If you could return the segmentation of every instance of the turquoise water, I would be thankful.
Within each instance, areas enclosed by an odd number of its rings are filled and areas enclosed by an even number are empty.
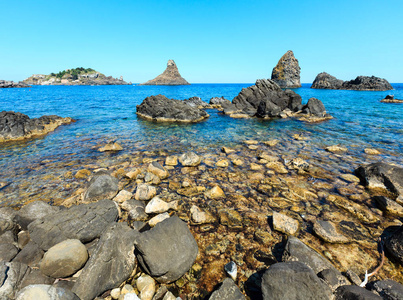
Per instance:
[[[223,96],[231,100],[244,88],[252,84],[194,84],[189,86],[37,86],[27,89],[0,89],[0,110],[13,110],[35,117],[53,114],[76,119],[76,123],[60,127],[54,132],[42,138],[16,143],[8,143],[0,145],[0,182],[11,182],[18,185],[18,180],[26,177],[33,165],[37,165],[46,160],[60,162],[72,160],[76,163],[86,163],[106,155],[97,151],[97,147],[111,140],[116,140],[125,148],[121,154],[149,150],[159,150],[181,153],[187,150],[213,149],[240,143],[246,139],[267,140],[275,138],[285,141],[290,140],[293,133],[301,133],[309,138],[309,146],[313,157],[328,145],[340,144],[349,147],[349,154],[355,156],[358,161],[365,161],[364,148],[375,148],[383,152],[379,159],[402,165],[403,135],[402,104],[387,104],[379,102],[388,94],[394,94],[396,98],[403,99],[403,84],[393,84],[395,91],[371,92],[320,90],[309,89],[309,83],[294,91],[301,95],[304,103],[311,97],[315,97],[323,101],[328,112],[333,115],[335,119],[318,124],[308,124],[295,120],[288,119],[284,120],[233,119],[214,110],[207,110],[211,117],[203,122],[195,124],[168,124],[149,122],[136,117],[136,107],[149,95],[163,94],[170,98],[181,99],[197,96],[208,102],[211,97]]]

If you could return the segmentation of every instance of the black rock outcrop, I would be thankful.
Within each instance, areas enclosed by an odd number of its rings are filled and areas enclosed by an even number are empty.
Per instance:
[[[2,80],[0,80],[0,88],[23,88],[30,87],[29,85],[23,82],[17,82]]]
[[[298,61],[294,56],[293,51],[289,50],[283,55],[277,64],[273,69],[271,79],[275,82],[282,88],[297,88],[301,87],[300,78],[300,69]]]
[[[311,88],[318,89],[326,89],[347,90],[370,91],[381,91],[392,90],[393,88],[387,80],[385,79],[373,76],[358,76],[353,80],[347,81],[343,81],[332,76],[325,72],[322,72],[316,76]]]
[[[137,115],[146,119],[158,121],[173,122],[198,122],[203,120],[209,117],[209,116],[205,111],[195,107],[188,105],[185,101],[170,99],[165,96],[161,95],[151,96],[144,99],[142,103],[136,107],[137,111]]]
[[[57,116],[53,115],[30,119],[27,115],[21,113],[10,111],[2,111],[0,114],[0,142],[11,141],[16,140],[20,140],[37,136],[43,135],[50,132],[54,130],[59,126],[64,124],[68,124],[75,121],[68,117],[64,118]]]
[[[164,72],[155,78],[146,82],[141,84],[142,85],[189,85],[189,83],[181,76],[175,63],[173,60],[169,60],[167,64],[167,67]]]
[[[343,84],[343,80],[338,79],[335,77],[325,72],[321,72],[323,73],[318,74],[315,79],[311,87],[311,88],[316,89],[341,89]]]

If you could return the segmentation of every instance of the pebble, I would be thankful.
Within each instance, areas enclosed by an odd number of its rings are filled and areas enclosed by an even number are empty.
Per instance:
[[[257,145],[259,142],[255,140],[245,140],[244,143],[248,145]]]
[[[114,299],[118,299],[121,293],[120,290],[120,288],[115,288],[113,289],[112,289],[110,294],[113,300]]]
[[[142,275],[137,279],[136,284],[137,288],[140,292],[140,296],[141,300],[150,300],[152,299],[154,294],[155,294],[156,288],[155,280],[151,277],[148,275]]]
[[[123,150],[123,148],[119,143],[115,142],[111,142],[100,148],[99,149],[100,152],[111,151],[119,151]]]
[[[225,198],[225,194],[223,190],[220,187],[216,185],[211,189],[205,192],[206,197],[212,199],[216,199]]]
[[[318,220],[314,222],[314,231],[320,238],[326,242],[333,243],[346,243],[350,242],[350,239],[349,239],[345,236],[339,233],[336,228],[335,224],[329,221]]]
[[[371,155],[379,155],[382,153],[376,149],[369,148],[365,148],[364,151],[366,154]]]
[[[232,163],[236,166],[242,166],[244,163],[244,161],[238,158],[236,158],[232,160]]]
[[[273,228],[278,231],[282,232],[288,235],[293,235],[298,231],[299,227],[299,222],[296,220],[283,214],[275,212],[273,212]]]
[[[340,177],[344,180],[348,182],[355,183],[359,183],[360,181],[360,179],[356,176],[352,174],[341,174]]]
[[[148,214],[158,213],[162,213],[166,212],[171,209],[176,210],[178,209],[178,201],[173,201],[168,203],[164,201],[159,197],[155,195],[146,206],[144,211]]]
[[[176,166],[178,163],[178,157],[176,156],[167,156],[165,160],[165,165],[170,166]]]
[[[272,140],[263,142],[263,144],[267,145],[268,146],[273,147],[277,145],[279,141],[280,140],[274,139]]]
[[[192,220],[197,224],[204,224],[212,222],[214,219],[211,214],[208,213],[203,211],[198,207],[196,205],[192,205],[192,206],[190,210]]]
[[[148,222],[149,226],[153,227],[160,222],[161,222],[166,219],[170,217],[170,215],[166,212],[158,215],[157,215],[149,220]]]
[[[235,281],[236,281],[237,275],[237,266],[235,262],[231,261],[232,262],[227,263],[224,267],[225,270],[230,277]]]
[[[180,156],[179,158],[179,162],[185,167],[192,167],[200,165],[201,161],[201,157],[197,155],[197,154],[193,152],[188,152],[190,153],[185,153]]]
[[[146,184],[141,184],[137,186],[137,187],[135,195],[135,199],[138,200],[144,201],[152,199],[155,195],[156,197],[156,188],[153,186]]]
[[[235,152],[235,150],[227,147],[222,147],[222,152],[227,153],[225,154],[230,154],[234,152]]]
[[[152,173],[157,176],[161,179],[166,179],[169,175],[168,171],[159,163],[155,161],[153,162],[151,162],[148,166],[148,170],[151,174]]]
[[[228,164],[228,160],[219,160],[218,162],[217,160],[216,166],[219,167],[228,167],[229,163]]]
[[[333,146],[329,146],[324,149],[327,151],[333,153],[347,152],[347,148],[336,145],[331,145]]]
[[[118,203],[122,203],[132,198],[133,197],[133,193],[130,192],[125,190],[121,190],[112,200]]]

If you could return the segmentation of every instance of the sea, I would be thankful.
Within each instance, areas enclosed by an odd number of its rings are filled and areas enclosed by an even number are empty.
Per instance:
[[[56,115],[73,118],[77,121],[69,125],[62,126],[46,136],[25,141],[0,144],[0,206],[16,205],[26,198],[46,188],[58,189],[57,183],[46,185],[46,174],[60,177],[70,170],[74,172],[84,166],[98,161],[113,160],[115,155],[98,152],[99,147],[111,141],[117,141],[124,149],[118,155],[128,156],[149,151],[172,154],[178,154],[188,151],[202,152],[219,150],[222,146],[232,147],[250,139],[261,141],[276,139],[282,141],[282,151],[287,152],[287,143],[293,145],[293,134],[300,134],[308,139],[306,155],[314,157],[323,152],[327,146],[338,145],[348,148],[347,155],[353,159],[329,164],[330,168],[341,168],[347,170],[374,160],[364,153],[364,148],[378,149],[381,153],[375,159],[403,166],[403,104],[388,104],[379,102],[388,94],[392,94],[398,99],[403,99],[403,83],[392,84],[394,90],[377,92],[370,91],[319,90],[310,88],[310,84],[303,84],[301,88],[294,89],[302,98],[305,104],[311,96],[320,99],[334,119],[315,124],[305,123],[295,119],[276,119],[270,120],[230,118],[213,109],[206,110],[210,116],[207,120],[194,124],[160,123],[144,120],[136,116],[136,107],[148,96],[162,94],[168,97],[180,100],[196,96],[207,102],[213,97],[222,97],[231,100],[244,88],[253,85],[249,84],[194,84],[186,86],[142,86],[138,85],[114,86],[34,86],[30,88],[0,89],[0,110],[21,112],[32,118],[48,115]],[[322,160],[322,164],[326,166],[326,160]]]

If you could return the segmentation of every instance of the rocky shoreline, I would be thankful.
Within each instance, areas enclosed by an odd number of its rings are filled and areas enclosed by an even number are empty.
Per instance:
[[[74,174],[66,175],[65,180],[79,183],[69,197],[52,200],[52,205],[32,199],[18,211],[7,208],[0,209],[1,247],[14,250],[0,252],[8,254],[0,268],[7,279],[0,286],[0,293],[9,293],[11,299],[41,290],[49,294],[56,292],[72,299],[77,295],[82,299],[92,299],[99,295],[103,299],[135,299],[134,293],[143,299],[215,299],[226,297],[230,299],[296,299],[300,296],[317,299],[346,299],[347,295],[385,299],[401,294],[402,266],[401,240],[402,224],[402,169],[384,164],[371,164],[357,169],[356,176],[349,172],[338,174],[317,167],[304,157],[292,152],[283,153],[279,141],[248,140],[234,148],[224,147],[219,152],[167,154],[158,151],[114,159],[109,166],[92,164]],[[364,281],[365,270],[372,271],[380,264],[378,237],[383,241],[386,258],[380,270],[369,279],[366,289],[358,286]],[[60,255],[67,255],[64,249],[76,246],[83,255],[76,255],[73,263],[69,257],[60,265]],[[309,140],[297,142],[304,149]],[[68,273],[52,273],[66,269]],[[113,264],[106,263],[113,257]],[[235,265],[225,266],[232,261]],[[367,190],[360,182],[368,186]]]
[[[0,88],[26,88],[31,86],[23,82],[17,82],[2,80],[0,80]]]
[[[10,111],[2,111],[0,114],[0,142],[17,141],[45,135],[50,132],[54,131],[57,127],[74,122],[73,118],[65,117],[65,118],[53,115],[49,116],[43,116],[39,118],[35,118],[31,119],[26,115],[21,113]]]

